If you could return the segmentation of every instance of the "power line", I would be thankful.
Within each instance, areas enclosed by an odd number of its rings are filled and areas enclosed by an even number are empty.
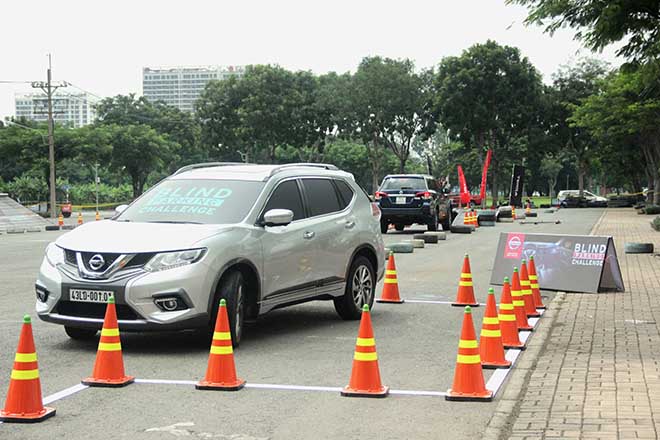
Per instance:
[[[0,83],[5,84],[30,84],[33,82],[31,81],[20,81],[4,80],[0,80]]]
[[[66,81],[67,84],[87,94],[97,98],[100,99],[104,99],[104,98],[100,96],[90,92],[70,82]]]

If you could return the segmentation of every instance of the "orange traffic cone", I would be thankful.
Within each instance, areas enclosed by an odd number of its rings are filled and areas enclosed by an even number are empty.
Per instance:
[[[515,220],[516,219],[515,206],[512,205],[512,218]]]
[[[469,226],[470,224],[471,226],[471,215],[469,210],[468,210],[464,212],[464,224]]]
[[[537,312],[534,306],[534,301],[532,292],[531,285],[528,275],[526,263],[525,259],[521,260],[520,278],[521,290],[525,306],[525,312],[528,317],[537,317],[541,316],[539,312]]]
[[[77,218],[77,223],[78,225],[82,225],[83,223],[83,219],[82,214],[80,211]]]
[[[63,215],[61,214],[59,214],[58,219],[58,226],[60,226],[60,227],[64,225]]]
[[[516,317],[512,301],[509,278],[505,276],[502,290],[498,316],[502,338],[502,341],[504,348],[515,348],[523,350],[526,346],[520,340],[518,330],[518,326],[516,322]]]
[[[56,409],[43,406],[36,351],[33,336],[30,315],[24,315],[23,324],[21,331],[13,368],[11,373],[9,387],[4,409],[0,413],[0,421],[4,422],[25,423],[36,423],[55,415]]]
[[[452,306],[464,306],[468,305],[474,307],[479,306],[479,303],[476,301],[473,288],[472,276],[470,266],[468,254],[465,254],[456,299],[452,304]]]
[[[95,221],[100,221],[101,219],[100,214],[97,210],[95,216]]]
[[[212,340],[205,379],[195,385],[196,389],[205,390],[237,391],[244,387],[246,381],[236,377],[236,372],[228,317],[225,299],[221,299]]]
[[[472,225],[476,228],[474,229],[479,228],[478,220],[478,216],[477,212],[473,210],[472,213]]]
[[[405,302],[400,297],[394,256],[392,252],[390,252],[385,273],[384,283],[381,298],[375,300],[380,303],[395,303],[399,304]]]
[[[538,282],[538,278],[535,266],[534,256],[530,256],[528,269],[529,273],[529,278],[531,285],[532,292],[534,301],[534,305],[536,309],[546,309],[546,306],[543,304]]]
[[[530,214],[531,212],[531,203],[529,202],[528,201],[525,211],[526,214]]]
[[[505,355],[494,292],[494,288],[489,288],[487,298],[479,344],[480,350],[481,364],[483,368],[510,368],[511,362],[505,359]]]
[[[520,284],[518,272],[518,268],[514,267],[512,278],[511,293],[517,325],[519,330],[533,330],[533,327],[528,322],[525,310],[525,306]]]
[[[387,397],[390,388],[382,385],[379,370],[374,335],[369,310],[369,306],[364,304],[353,361],[351,377],[349,383],[341,392],[341,396],[354,397],[374,397],[376,398]]]
[[[103,326],[99,342],[95,364],[93,369],[92,376],[82,380],[83,384],[94,387],[122,387],[134,382],[134,377],[125,375],[122,353],[114,296],[110,296],[108,300]]]
[[[485,388],[484,380],[478,344],[476,338],[471,312],[470,306],[466,306],[465,309],[458,349],[457,361],[452,388],[447,391],[446,400],[477,401],[492,401],[493,393]]]

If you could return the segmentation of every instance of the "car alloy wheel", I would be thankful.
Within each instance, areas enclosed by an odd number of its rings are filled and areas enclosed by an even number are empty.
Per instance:
[[[352,281],[352,292],[355,305],[360,309],[365,304],[370,304],[373,293],[373,282],[371,272],[366,266],[360,265],[355,272]]]

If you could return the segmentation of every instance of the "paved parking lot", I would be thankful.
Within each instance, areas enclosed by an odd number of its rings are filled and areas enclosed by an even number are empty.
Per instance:
[[[316,438],[394,438],[438,439],[450,434],[452,438],[478,438],[493,413],[496,403],[470,403],[448,402],[437,396],[393,395],[385,399],[348,399],[335,391],[249,388],[233,393],[196,391],[191,385],[137,383],[122,389],[86,389],[52,404],[58,409],[57,417],[36,425],[0,425],[0,437],[40,439],[63,438],[172,438],[183,435],[194,438],[269,439]],[[247,330],[240,348],[235,353],[238,374],[252,384],[321,387],[343,387],[349,379],[358,322],[340,321],[330,302],[316,302],[271,312]],[[444,391],[451,386],[462,315],[461,310],[444,304],[407,303],[402,305],[375,305],[372,315],[382,380],[395,390]],[[470,253],[475,290],[478,300],[484,301],[499,233],[510,231],[587,234],[601,215],[602,209],[580,209],[541,215],[541,219],[561,219],[562,224],[499,224],[493,228],[481,228],[472,235],[448,235],[448,240],[396,257],[400,290],[403,298],[449,302],[454,298],[464,252]],[[34,313],[34,279],[46,245],[61,233],[50,232],[0,237],[0,359],[0,396],[6,392],[23,313]],[[127,373],[142,379],[199,380],[205,372],[208,348],[194,333],[168,334],[121,334]],[[34,327],[44,397],[72,386],[91,373],[97,344],[70,341],[61,327],[35,320]],[[411,237],[413,230],[399,233],[389,232],[385,244]],[[475,323],[479,325],[484,307],[475,309]],[[547,302],[553,294],[545,292]]]

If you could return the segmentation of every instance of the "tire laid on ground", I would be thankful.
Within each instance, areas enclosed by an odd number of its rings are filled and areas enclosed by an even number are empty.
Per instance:
[[[633,242],[629,243],[625,243],[625,253],[630,254],[639,254],[654,253],[654,247],[653,243],[636,243]]]
[[[505,217],[501,218],[498,218],[498,222],[507,223],[513,223],[514,221],[514,219],[510,217]]]
[[[435,235],[428,235],[425,233],[421,234],[415,234],[413,235],[413,239],[417,239],[425,241],[423,242],[429,244],[434,244],[438,242],[438,237]]]
[[[219,284],[216,296],[216,300],[212,310],[212,319],[209,325],[209,335],[212,335],[215,327],[220,299],[226,299],[226,305],[232,342],[234,347],[238,347],[241,341],[243,330],[245,323],[245,304],[246,298],[245,285],[242,273],[236,270],[224,274]]]
[[[436,236],[438,240],[446,240],[446,232],[442,231],[428,231],[423,234],[425,235]]]
[[[544,213],[555,213],[556,211],[555,209],[552,208],[544,210]]]
[[[91,340],[95,338],[99,330],[92,329],[80,328],[65,326],[64,328],[66,333],[71,339],[84,341],[87,340]]]
[[[60,230],[60,226],[56,225],[48,225],[46,226],[45,227],[45,231],[58,231]]]
[[[357,256],[353,261],[350,268],[348,276],[344,295],[333,300],[335,309],[341,318],[345,320],[355,320],[360,319],[363,305],[367,304],[371,308],[374,302],[376,285],[377,281],[374,269],[370,261],[365,256]]]
[[[410,239],[412,240],[407,240],[404,242],[410,242],[413,246],[413,248],[423,248],[425,247],[425,243],[423,239]]]
[[[489,221],[494,221],[496,217],[496,212],[494,211],[489,211],[491,210],[485,211],[483,210],[478,212],[478,219],[481,220],[481,219]]]
[[[474,229],[474,228],[468,225],[452,225],[450,229],[451,233],[470,234]]]
[[[530,212],[532,213],[527,214],[526,213],[527,217],[538,217],[538,213],[534,212]]]
[[[479,224],[480,226],[487,227],[492,227],[496,226],[496,222],[494,221],[480,221]]]
[[[540,207],[542,209],[546,209],[551,207],[551,205],[549,204],[540,204],[539,208]]]
[[[388,245],[390,250],[394,253],[412,253],[414,250],[412,243],[408,242],[404,242],[402,243],[393,243]]]

